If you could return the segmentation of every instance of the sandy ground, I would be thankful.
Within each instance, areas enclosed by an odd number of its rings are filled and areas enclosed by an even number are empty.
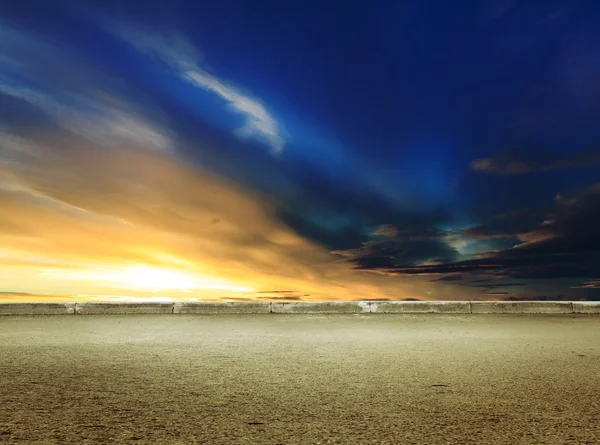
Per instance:
[[[600,444],[600,316],[372,315],[138,316],[72,316],[0,317],[0,443],[34,443],[275,444]]]

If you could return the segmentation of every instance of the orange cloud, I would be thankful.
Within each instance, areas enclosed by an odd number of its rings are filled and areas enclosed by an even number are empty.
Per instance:
[[[268,200],[220,177],[197,169],[170,152],[160,152],[132,144],[108,149],[81,138],[69,138],[39,133],[29,137],[30,146],[40,147],[16,162],[0,162],[0,173],[5,180],[0,184],[1,231],[0,276],[3,288],[27,292],[128,295],[147,297],[159,291],[173,298],[237,298],[240,294],[268,289],[289,288],[318,299],[347,299],[390,295],[390,284],[366,276],[339,262],[323,248],[299,236],[278,220]],[[164,285],[151,288],[143,285],[144,273],[148,282],[163,276]],[[394,296],[407,297],[411,295],[394,290]]]

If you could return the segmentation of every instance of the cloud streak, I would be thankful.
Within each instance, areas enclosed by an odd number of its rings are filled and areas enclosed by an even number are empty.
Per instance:
[[[257,299],[255,291],[294,288],[302,298],[328,299],[359,298],[365,295],[386,298],[392,293],[406,297],[423,294],[418,290],[398,290],[396,284],[377,277],[366,281],[346,264],[338,263],[327,249],[300,235],[279,219],[276,204],[253,190],[206,170],[171,148],[189,145],[188,134],[175,131],[150,102],[140,100],[133,86],[125,84],[116,89],[110,75],[90,69],[68,70],[80,58],[65,48],[38,44],[33,36],[22,36],[24,52],[16,61],[29,78],[16,75],[0,89],[0,99],[19,112],[7,115],[0,133],[0,291],[12,292],[11,299],[40,294],[96,296],[100,298],[154,298],[159,290],[162,298],[215,300],[236,298]],[[58,81],[33,68],[40,50],[54,54]],[[140,285],[148,277],[153,286]]]
[[[110,31],[116,36],[129,43],[141,53],[158,58],[176,72],[179,77],[190,84],[217,95],[224,101],[233,112],[245,116],[246,120],[245,125],[235,131],[236,135],[244,139],[255,138],[267,143],[271,147],[271,154],[278,155],[283,151],[285,142],[276,119],[269,113],[261,102],[231,85],[200,66],[200,55],[191,43],[178,34],[159,34],[130,26],[118,25],[109,27]]]

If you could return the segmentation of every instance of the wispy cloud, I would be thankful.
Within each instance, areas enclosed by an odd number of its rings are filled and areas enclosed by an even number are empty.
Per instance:
[[[259,100],[234,87],[226,81],[211,73],[200,65],[201,56],[194,46],[179,34],[162,34],[139,28],[121,25],[117,25],[106,28],[114,35],[129,43],[141,53],[157,58],[176,71],[179,77],[190,84],[215,94],[219,96],[229,107],[233,112],[244,115],[246,119],[245,125],[234,132],[237,136],[243,138],[255,138],[263,141],[271,147],[272,154],[276,155],[281,153],[285,144],[278,123]]]
[[[16,63],[0,79],[0,99],[19,112],[3,114],[0,142],[0,291],[17,293],[2,298],[30,300],[39,294],[94,299],[125,298],[154,298],[158,290],[164,298],[213,300],[241,298],[258,300],[258,293],[247,296],[252,290],[292,288],[298,291],[295,295],[262,293],[260,297],[339,299],[369,295],[385,297],[399,292],[393,283],[376,283],[378,276],[367,282],[347,265],[337,263],[328,250],[298,235],[279,219],[274,205],[255,192],[185,160],[183,154],[173,149],[198,141],[189,134],[174,129],[172,120],[163,115],[150,98],[83,56],[75,49],[59,42],[50,42],[23,29],[1,28],[10,39],[0,40],[0,54]],[[179,69],[232,103],[246,114],[253,136],[259,131],[264,135],[277,126],[259,104],[194,66],[198,56],[171,59],[159,45],[158,57]],[[38,65],[44,57],[54,60],[51,75]],[[274,147],[283,147],[275,129]]]
[[[590,165],[600,163],[600,151],[594,150],[562,158],[521,159],[513,157],[502,157],[482,158],[472,161],[470,165],[473,170],[480,173],[487,173],[499,175],[516,175],[525,174],[537,171],[549,171]]]
[[[0,93],[22,100],[43,111],[64,129],[77,134],[93,142],[106,145],[107,141],[114,145],[126,143],[135,143],[147,149],[168,150],[172,147],[170,139],[154,126],[149,125],[144,120],[132,113],[92,101],[86,98],[63,92],[71,102],[70,106],[57,99],[36,90],[4,81],[0,77]]]

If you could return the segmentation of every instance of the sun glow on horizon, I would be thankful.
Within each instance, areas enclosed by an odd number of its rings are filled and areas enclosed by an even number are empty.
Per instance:
[[[127,289],[147,291],[163,291],[167,290],[187,292],[196,289],[206,289],[246,293],[256,291],[250,287],[231,284],[225,280],[213,277],[201,276],[191,273],[177,270],[141,265],[130,265],[132,266],[110,267],[102,268],[89,272],[53,272],[52,275],[60,274],[66,278],[110,283],[112,287]]]

